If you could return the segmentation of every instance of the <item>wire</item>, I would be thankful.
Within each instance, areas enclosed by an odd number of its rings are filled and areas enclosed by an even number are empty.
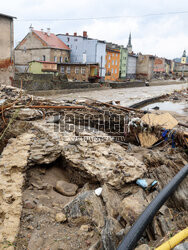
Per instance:
[[[188,11],[181,11],[179,12],[170,12],[156,13],[152,13],[141,15],[123,16],[115,16],[97,17],[92,17],[74,18],[69,18],[51,19],[16,19],[15,21],[31,22],[36,21],[45,21],[43,22],[50,21],[68,21],[74,21],[91,20],[109,19],[127,18],[135,18],[142,17],[159,16],[171,15],[184,14],[188,14]]]

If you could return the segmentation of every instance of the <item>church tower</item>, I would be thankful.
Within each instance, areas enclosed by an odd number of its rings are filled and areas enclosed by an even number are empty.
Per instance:
[[[181,60],[182,65],[183,64],[186,64],[187,59],[186,54],[186,50],[184,50]]]
[[[131,38],[131,32],[129,35],[128,46],[127,44],[128,53],[132,53],[132,49]]]

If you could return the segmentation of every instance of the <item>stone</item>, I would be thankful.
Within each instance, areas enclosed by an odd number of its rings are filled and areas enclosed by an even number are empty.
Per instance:
[[[187,250],[188,248],[188,242],[183,242],[185,243],[180,244],[174,248],[172,249],[175,250]]]
[[[61,222],[65,222],[67,219],[65,214],[61,213],[57,213],[55,218],[56,222],[61,223]]]
[[[121,200],[117,193],[113,190],[108,187],[108,185],[104,184],[102,190],[102,196],[104,203],[105,201],[106,208],[108,215],[115,218],[116,217],[119,215],[119,207],[121,203]]]
[[[148,204],[146,200],[144,199],[143,195],[143,191],[141,190],[135,194],[129,196],[123,199],[123,200],[120,205],[120,214],[124,219],[125,221],[131,225],[134,223],[139,216],[144,210]]]
[[[20,120],[28,121],[30,120],[41,119],[43,117],[43,113],[40,110],[27,108],[22,108],[24,109],[20,109],[19,114],[19,116],[18,116]]]
[[[118,245],[119,241],[118,237],[116,236],[118,232],[122,229],[118,221],[113,218],[109,217],[107,217],[105,223],[106,221],[104,228],[102,230],[101,235],[101,239],[103,247],[103,249],[108,250],[108,249],[112,250],[116,250]]]
[[[68,222],[71,222],[77,224],[75,225],[80,225],[94,223],[99,230],[104,226],[104,215],[105,211],[100,198],[95,195],[94,191],[86,191],[79,194],[70,202],[64,206],[63,211],[66,214]]]
[[[150,250],[150,248],[147,244],[143,244],[141,245],[134,249],[137,250]]]
[[[26,200],[24,203],[24,208],[29,209],[34,209],[36,205],[35,204],[35,203],[29,200]]]
[[[69,183],[65,181],[59,180],[61,181],[57,181],[56,184],[55,189],[60,193],[66,196],[72,196],[76,195],[76,190],[77,192],[78,186],[75,184]]]
[[[123,147],[116,143],[112,141],[108,144],[108,142],[97,142],[89,139],[89,137],[99,138],[108,136],[104,133],[99,131],[94,133],[90,132],[85,141],[86,146],[79,143],[79,140],[74,146],[69,143],[74,140],[74,134],[70,133],[64,137],[62,136],[61,140],[60,145],[62,149],[62,155],[66,160],[69,164],[69,168],[76,174],[81,176],[86,177],[92,181],[97,181],[102,183],[106,183],[118,189],[125,185],[125,183],[129,183],[134,181],[142,176],[146,171],[146,167],[144,163],[133,156],[126,151]],[[96,156],[95,152],[99,152],[102,154],[100,156]],[[80,133],[80,136],[84,136],[84,134]],[[65,139],[69,136],[69,140]],[[119,158],[123,159],[120,162]]]
[[[80,230],[84,232],[88,232],[90,228],[90,226],[88,225],[82,225],[80,228]]]

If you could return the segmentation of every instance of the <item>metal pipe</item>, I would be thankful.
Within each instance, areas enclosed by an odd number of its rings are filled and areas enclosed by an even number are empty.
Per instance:
[[[161,191],[157,196],[147,207],[144,211],[139,217],[130,230],[124,238],[121,243],[117,249],[118,250],[132,250],[136,245],[140,238],[141,238],[144,231],[148,225],[148,224],[152,222],[152,220],[157,212],[170,196],[175,191],[178,186],[184,179],[187,176],[188,172],[188,165],[185,166],[185,167],[181,169],[178,173]]]

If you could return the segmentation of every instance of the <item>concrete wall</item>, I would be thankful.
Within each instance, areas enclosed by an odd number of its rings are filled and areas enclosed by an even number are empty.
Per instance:
[[[136,77],[136,69],[137,61],[137,57],[129,55],[128,54],[127,69],[127,73],[126,77],[129,78],[133,79],[134,78]]]
[[[52,90],[71,89],[79,89],[96,88],[100,88],[100,84],[96,83],[81,82],[68,82],[62,79],[61,76],[56,76],[48,74],[17,74],[15,75],[15,79],[13,82],[13,86],[18,87],[20,87],[21,78],[23,81],[23,89],[30,91],[35,91]]]
[[[13,20],[12,18],[8,18],[0,15],[0,33],[1,31],[0,40],[0,84],[4,84],[9,85],[11,84],[11,80],[14,76],[14,69],[13,62],[14,58],[13,49],[13,41],[14,39],[13,34],[14,36],[13,27]]]
[[[100,76],[105,77],[105,62],[106,48],[106,44],[95,39],[90,39],[82,37],[77,36],[63,35],[58,35],[59,38],[71,49],[70,60],[73,63],[99,63],[101,69],[100,72]],[[86,56],[86,61],[83,61],[83,54],[87,55]],[[102,64],[101,62],[102,59]]]

